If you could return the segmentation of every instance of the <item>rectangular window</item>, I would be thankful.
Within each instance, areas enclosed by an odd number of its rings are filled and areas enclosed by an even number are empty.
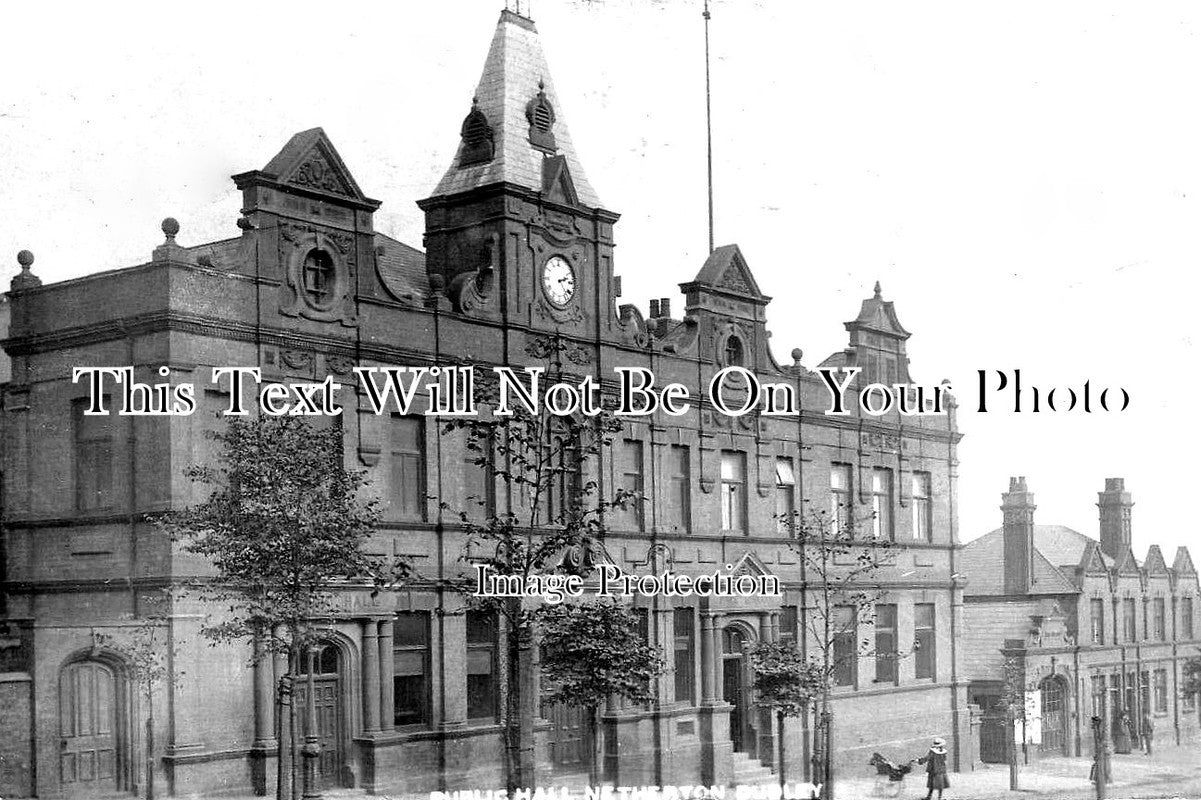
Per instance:
[[[85,415],[84,411],[89,405],[85,398],[74,402],[72,407],[74,436],[76,507],[78,511],[93,511],[111,507],[113,503],[112,479],[113,469],[113,454],[111,417],[107,415]],[[106,395],[106,407],[110,400]]]
[[[721,451],[721,499],[722,529],[726,531],[746,532],[745,515],[746,506],[745,453],[731,451]]]
[[[831,511],[830,518],[832,526],[831,535],[836,536],[850,534],[851,512],[851,496],[850,492],[851,478],[851,466],[846,464],[833,464],[831,470]]]
[[[931,475],[927,472],[914,472],[912,476],[912,537],[918,541],[933,541],[931,482]]]
[[[677,702],[685,702],[694,706],[696,701],[694,674],[695,664],[695,633],[694,608],[675,608],[673,614],[675,698]]]
[[[897,606],[893,604],[876,604],[875,609],[875,660],[876,682],[897,683]]]
[[[391,509],[394,519],[424,520],[426,504],[425,448],[424,443],[424,421],[422,417],[393,415],[391,421],[390,441],[391,477]]]
[[[622,474],[618,488],[638,495],[626,500],[626,506],[620,515],[622,527],[628,530],[645,531],[644,473],[644,443],[637,440],[624,440],[621,449],[620,467]]]
[[[1091,642],[1094,644],[1104,644],[1104,599],[1095,598],[1090,600],[1090,606]]]
[[[1135,641],[1137,637],[1136,632],[1136,604],[1134,598],[1125,598],[1123,601],[1123,635],[1125,641]]]
[[[497,668],[498,632],[496,613],[477,610],[468,610],[466,616],[466,681],[467,717],[473,720],[496,720],[498,716],[498,672]]]
[[[463,478],[465,506],[463,510],[470,518],[481,522],[495,515],[496,508],[495,477],[495,444],[492,431],[476,435],[466,434],[463,451]]]
[[[935,608],[934,604],[924,603],[914,605],[915,644],[916,650],[914,657],[915,671],[915,679],[934,679],[936,675],[936,647]]]
[[[1165,599],[1161,597],[1153,598],[1153,622],[1155,639],[1161,641],[1166,641],[1166,614]]]
[[[1153,680],[1154,712],[1158,714],[1167,713],[1168,709],[1167,690],[1167,673],[1165,669],[1158,669],[1154,671]]]
[[[1193,605],[1193,598],[1184,596],[1181,600],[1181,634],[1180,638],[1187,640],[1191,640],[1194,636]]]
[[[780,641],[784,644],[790,644],[795,647],[798,646],[798,608],[794,605],[787,605],[782,607],[780,619]]]
[[[873,468],[872,476],[873,538],[890,540],[894,538],[893,521],[893,491],[892,470],[885,468]]]
[[[857,663],[857,616],[855,607],[846,605],[832,607],[830,624],[832,636],[832,659],[833,683],[837,686],[851,686],[856,683]]]
[[[1103,717],[1105,712],[1106,684],[1105,676],[1101,675],[1094,675],[1091,679],[1092,688],[1091,707],[1091,716]]]
[[[777,521],[777,530],[781,533],[791,534],[795,526],[795,478],[792,458],[780,457],[776,461],[776,482],[775,517]]]
[[[541,499],[540,518],[543,524],[562,524],[572,506],[578,502],[581,486],[580,477],[583,457],[580,451],[578,440],[573,432],[559,429],[553,431],[544,453],[544,462],[547,466],[549,489]]]
[[[668,488],[668,495],[665,510],[670,531],[690,532],[691,491],[689,448],[685,445],[672,445],[668,448],[666,469]]]
[[[429,704],[430,677],[429,645],[430,641],[429,624],[429,614],[425,612],[399,612],[395,618],[393,643],[394,663],[393,679],[394,695],[394,722],[395,726],[410,725],[428,725],[430,721]]]

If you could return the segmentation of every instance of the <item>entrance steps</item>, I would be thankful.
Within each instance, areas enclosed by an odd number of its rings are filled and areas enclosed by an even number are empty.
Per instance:
[[[732,772],[731,784],[736,785],[757,786],[775,783],[774,773],[772,769],[761,764],[758,759],[752,759],[744,753],[734,752],[731,760]]]

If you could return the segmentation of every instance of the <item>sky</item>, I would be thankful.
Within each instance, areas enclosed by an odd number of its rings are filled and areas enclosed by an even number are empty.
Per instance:
[[[800,2],[796,0],[712,0],[711,44],[716,241],[740,245],[763,291],[774,298],[767,311],[773,353],[784,364],[798,347],[808,368],[846,345],[845,328],[878,279],[908,331],[912,376],[920,384],[950,379],[960,396],[959,536],[965,541],[1000,526],[999,501],[1011,475],[1025,475],[1037,501],[1036,521],[1097,535],[1096,499],[1107,477],[1124,477],[1134,499],[1135,555],[1158,542],[1170,561],[1177,545],[1190,544],[1201,559],[1201,538],[1187,501],[1197,489],[1193,397],[1198,396],[1196,316],[1201,208],[1201,3]],[[204,4],[26,2],[4,10],[10,34],[0,50],[0,280],[15,274],[18,249],[35,252],[34,273],[47,283],[148,260],[166,215],[180,220],[182,245],[236,236],[239,200],[229,175],[264,166],[294,132],[322,125],[367,195],[385,203],[375,216],[377,229],[420,247],[423,220],[416,206],[450,164],[503,0],[329,4],[213,0]],[[535,18],[578,154],[605,207],[618,212],[616,265],[627,303],[671,296],[698,271],[707,253],[703,20],[700,0],[522,0],[522,11]],[[1027,388],[1125,387],[1132,400],[1124,413],[1012,413],[1012,396],[977,411],[976,370],[1018,370]]]

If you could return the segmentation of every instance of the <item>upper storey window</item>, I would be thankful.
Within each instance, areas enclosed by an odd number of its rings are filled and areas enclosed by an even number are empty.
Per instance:
[[[329,308],[335,296],[336,268],[333,259],[329,253],[319,248],[315,248],[307,254],[303,266],[303,285],[306,298],[311,305],[318,309]]]
[[[745,359],[745,351],[742,342],[740,338],[732,335],[728,337],[725,345],[724,360],[726,366],[743,366]]]
[[[557,149],[553,128],[555,120],[555,112],[544,91],[544,83],[540,80],[538,94],[527,104],[526,115],[529,125],[529,138],[532,145],[547,152],[554,153]]]

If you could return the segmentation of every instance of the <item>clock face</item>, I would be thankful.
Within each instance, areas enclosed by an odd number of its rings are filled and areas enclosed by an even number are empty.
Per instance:
[[[548,259],[543,266],[542,277],[543,288],[549,300],[558,307],[564,307],[571,301],[575,292],[575,277],[573,268],[565,258],[556,255]]]

